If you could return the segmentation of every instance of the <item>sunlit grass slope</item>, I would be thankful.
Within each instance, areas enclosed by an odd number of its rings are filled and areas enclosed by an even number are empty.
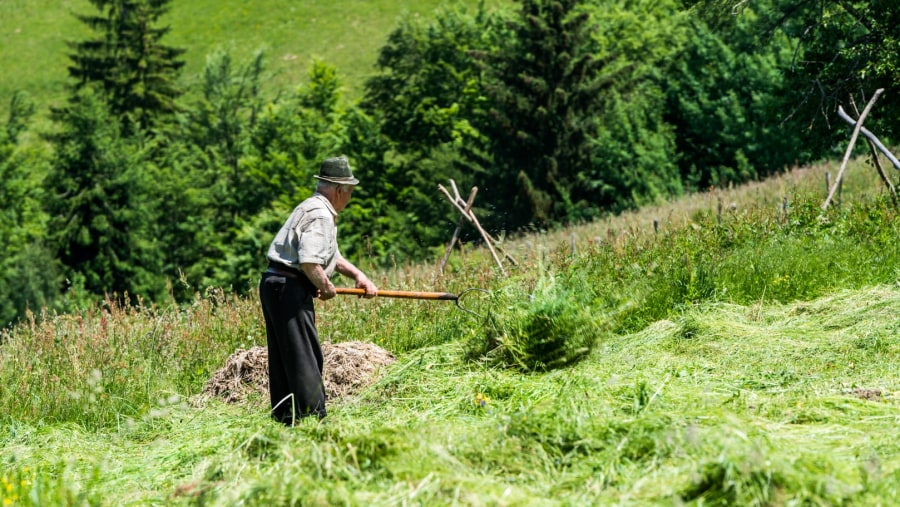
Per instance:
[[[467,361],[463,344],[468,326],[426,324],[446,345],[425,347],[404,354],[379,383],[353,399],[334,404],[326,422],[308,421],[288,430],[268,420],[263,405],[227,406],[213,400],[197,408],[187,402],[191,393],[147,392],[146,409],[96,427],[80,422],[50,424],[8,414],[4,418],[2,474],[14,480],[23,505],[65,505],[87,500],[103,505],[337,505],[680,505],[840,505],[893,505],[900,500],[900,445],[895,434],[900,405],[898,324],[900,290],[884,285],[787,305],[700,304],[636,333],[605,336],[592,354],[574,367],[535,375]],[[111,404],[112,393],[96,388],[105,378],[94,372],[71,390],[89,412]],[[242,302],[222,311],[247,319],[257,311],[252,303]],[[404,330],[427,340],[426,332],[405,321]],[[204,324],[214,328],[230,318],[222,316]],[[436,310],[435,320],[454,319],[444,311]]]
[[[330,0],[326,1],[268,0],[264,2],[251,2],[244,0],[176,0],[171,3],[171,11],[161,24],[171,26],[171,31],[162,42],[187,50],[182,80],[186,86],[198,79],[208,55],[219,50],[231,51],[237,63],[247,63],[256,51],[264,50],[267,55],[267,69],[273,74],[266,84],[274,91],[288,90],[305,81],[310,64],[315,58],[336,67],[349,95],[359,96],[363,80],[374,72],[377,53],[402,16],[428,17],[441,5],[477,5],[476,0],[462,0],[451,3],[444,0]],[[0,62],[4,63],[0,77],[0,113],[6,113],[11,95],[18,90],[28,92],[41,111],[64,98],[68,61],[66,41],[78,40],[90,34],[72,13],[93,14],[94,9],[87,0],[3,0],[0,4]],[[493,0],[489,5],[502,3]]]

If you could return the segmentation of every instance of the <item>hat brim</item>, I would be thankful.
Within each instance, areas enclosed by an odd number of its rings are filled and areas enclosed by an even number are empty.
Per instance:
[[[313,177],[317,179],[329,182],[338,184],[351,185],[357,185],[360,181],[354,177],[348,178],[341,178],[329,177],[314,175]]]

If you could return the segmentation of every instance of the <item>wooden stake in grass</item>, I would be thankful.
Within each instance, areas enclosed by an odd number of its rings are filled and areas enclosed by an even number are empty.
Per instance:
[[[465,216],[463,214],[459,219],[451,240],[447,248],[439,266],[440,273],[443,274],[445,266],[461,231],[462,226],[465,220]],[[477,186],[471,189],[470,195],[465,207],[465,212],[470,212],[473,202],[478,190]],[[451,179],[455,193],[457,188]]]

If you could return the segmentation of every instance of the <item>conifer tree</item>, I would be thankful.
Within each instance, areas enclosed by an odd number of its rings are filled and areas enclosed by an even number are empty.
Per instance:
[[[52,139],[55,145],[55,151],[45,185],[49,197],[47,208],[49,214],[48,239],[57,259],[62,262],[66,277],[74,287],[95,295],[118,293],[158,301],[165,293],[164,281],[161,276],[162,254],[152,228],[159,216],[151,189],[154,184],[147,169],[147,150],[143,148],[139,136],[123,136],[119,119],[109,112],[107,104],[90,91],[83,91],[72,104]]]
[[[47,137],[55,149],[45,186],[49,197],[46,209],[49,215],[48,240],[71,286],[94,295],[114,293],[158,301],[165,293],[165,279],[161,276],[162,250],[152,229],[159,216],[157,191],[151,183],[149,151],[156,143],[150,134],[176,111],[175,99],[181,94],[174,80],[183,63],[176,59],[184,52],[164,45],[159,42],[169,29],[156,27],[170,0],[89,0],[98,12],[93,15],[77,15],[78,19],[94,31],[93,37],[68,44],[72,50],[69,72],[74,81],[67,106],[52,110],[57,129]]]
[[[119,116],[127,115],[132,119],[122,125],[127,128],[133,121],[140,127],[147,127],[161,117],[173,113],[176,109],[175,100],[181,93],[176,83],[177,75],[184,63],[178,59],[185,51],[165,45],[160,41],[169,31],[168,27],[157,27],[159,20],[167,11],[170,0],[89,0],[99,13],[91,15],[76,15],[79,20],[95,32],[95,36],[86,40],[68,43],[74,53],[70,55],[73,64],[69,66],[69,73],[76,81],[76,91],[90,84],[96,84],[103,92],[112,114]]]
[[[538,225],[574,220],[593,206],[575,184],[579,173],[591,161],[591,142],[602,107],[602,91],[612,83],[605,72],[613,60],[610,56],[602,58],[592,35],[594,29],[589,14],[580,8],[580,0],[523,0],[519,18],[510,21],[510,46],[486,58],[486,92],[492,102],[480,128],[491,140],[490,150],[498,171],[494,183],[498,196],[508,194],[512,201],[504,207],[510,212],[504,220],[509,226],[518,227],[532,221]]]

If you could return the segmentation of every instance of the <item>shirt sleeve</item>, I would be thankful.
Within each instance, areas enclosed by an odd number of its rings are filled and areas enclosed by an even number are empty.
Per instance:
[[[322,265],[326,265],[334,255],[336,239],[333,235],[333,228],[326,218],[321,217],[313,220],[306,224],[300,232],[298,248],[298,257],[300,263],[310,263]]]

